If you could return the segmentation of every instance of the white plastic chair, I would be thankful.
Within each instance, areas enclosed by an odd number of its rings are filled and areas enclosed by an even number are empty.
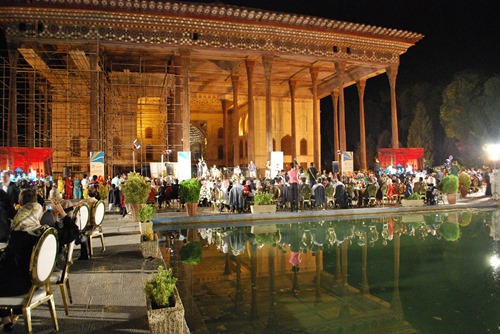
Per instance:
[[[67,248],[65,262],[65,266],[63,270],[55,271],[51,274],[50,279],[50,283],[53,285],[58,285],[60,289],[63,301],[66,316],[69,316],[67,298],[68,296],[70,303],[73,303],[71,291],[69,280],[69,267],[73,264],[72,255],[73,257],[73,252],[75,245],[75,241],[73,241],[65,247]]]
[[[88,238],[89,246],[89,254],[91,258],[93,255],[93,248],[92,239],[96,237],[100,237],[102,248],[102,252],[106,251],[104,239],[104,235],[102,229],[102,223],[104,219],[105,211],[105,205],[103,201],[99,201],[94,203],[92,207],[91,214],[91,229],[86,233]]]
[[[54,300],[49,279],[55,267],[58,244],[57,231],[53,228],[48,228],[42,235],[33,249],[30,263],[30,267],[32,286],[27,294],[17,296],[5,297],[0,297],[0,308],[9,309],[22,309],[25,320],[26,328],[28,333],[32,333],[31,310],[44,303],[47,302],[49,307],[55,330],[59,330]]]

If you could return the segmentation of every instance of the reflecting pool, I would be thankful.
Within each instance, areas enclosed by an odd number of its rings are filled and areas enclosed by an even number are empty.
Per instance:
[[[222,222],[219,227],[198,227],[185,230],[174,227],[161,231],[167,238],[164,258],[179,279],[178,288],[184,304],[187,323],[192,333],[496,333],[500,330],[500,211],[482,211],[478,210],[447,213],[418,214],[345,220],[297,221],[280,221],[270,225],[228,226]]]

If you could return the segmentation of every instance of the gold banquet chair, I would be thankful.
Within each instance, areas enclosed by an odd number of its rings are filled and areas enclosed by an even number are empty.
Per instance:
[[[101,239],[102,253],[106,250],[104,239],[104,234],[102,230],[102,223],[104,219],[105,211],[105,203],[101,200],[92,204],[90,219],[91,223],[91,227],[86,234],[88,238],[89,249],[89,253],[90,259],[93,255],[93,248],[92,239],[97,237]]]
[[[75,245],[75,241],[72,241],[70,244],[66,245],[65,265],[63,270],[53,272],[50,277],[50,284],[59,286],[60,289],[66,316],[69,316],[67,298],[68,296],[70,303],[73,303],[69,279],[69,269],[73,262],[72,258]]]
[[[25,320],[26,328],[28,333],[32,333],[31,311],[38,306],[47,302],[49,307],[55,330],[59,330],[54,299],[50,283],[50,278],[55,266],[58,247],[58,239],[56,230],[53,228],[48,228],[42,235],[33,249],[30,264],[30,269],[32,284],[30,291],[26,294],[17,296],[5,297],[0,297],[0,308],[13,310],[14,309],[22,309]]]

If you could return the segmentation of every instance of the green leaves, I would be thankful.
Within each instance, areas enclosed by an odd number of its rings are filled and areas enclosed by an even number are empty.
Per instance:
[[[124,198],[125,203],[132,204],[146,204],[148,196],[151,189],[150,185],[145,180],[140,174],[136,173],[130,173],[127,178],[125,182],[122,186],[122,190]]]
[[[254,204],[257,205],[269,205],[273,204],[274,194],[265,192],[263,193],[259,193],[254,196]]]
[[[171,268],[164,270],[164,266],[159,266],[157,273],[153,275],[152,279],[146,282],[145,287],[145,292],[151,299],[155,301],[158,307],[167,307],[169,304],[169,297],[173,294],[177,278],[173,277]]]

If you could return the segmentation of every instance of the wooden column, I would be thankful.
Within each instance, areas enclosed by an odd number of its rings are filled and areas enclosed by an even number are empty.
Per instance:
[[[392,148],[399,148],[398,127],[397,111],[396,96],[396,79],[398,71],[398,66],[389,66],[386,70],[389,80],[390,87],[391,107],[391,114],[392,136]]]
[[[369,287],[367,274],[368,248],[368,237],[366,232],[364,232],[365,243],[362,247],[362,293],[365,294],[369,294]]]
[[[255,116],[253,90],[253,76],[255,61],[247,59],[245,61],[247,77],[247,82],[248,90],[247,94],[248,98],[248,132],[247,136],[248,150],[248,161],[256,161],[255,156]]]
[[[8,55],[9,55],[9,67],[10,72],[9,85],[9,103],[8,129],[8,146],[14,147],[18,147],[18,140],[17,117],[17,65],[19,57],[19,53],[17,49],[17,45],[9,45]],[[14,167],[13,165],[8,167]]]
[[[222,100],[221,101],[223,117],[223,128],[224,130],[223,135],[224,149],[223,153],[224,157],[224,166],[229,166],[229,133],[228,133],[230,128],[229,123],[228,107],[229,103],[226,99]]]
[[[331,94],[332,101],[333,107],[333,116],[334,138],[334,160],[339,162],[340,158],[338,151],[340,150],[339,135],[339,118],[338,114],[339,94],[339,89],[334,89]]]
[[[367,171],[366,152],[366,137],[364,109],[364,95],[366,84],[366,80],[360,80],[356,82],[359,99],[359,106],[360,128],[360,165],[362,171],[365,172]]]
[[[182,79],[182,94],[181,92],[182,100],[182,141],[182,145],[183,151],[190,151],[190,101],[189,78],[190,54],[189,50],[182,49],[180,52],[182,67],[181,65]]]
[[[313,159],[315,164],[321,171],[323,166],[321,164],[321,144],[320,137],[321,139],[320,120],[320,112],[318,102],[317,83],[318,79],[319,68],[315,67],[311,67],[310,71],[312,83],[313,105],[313,137],[314,147],[313,149],[314,155]]]
[[[182,109],[181,105],[182,95],[182,63],[181,58],[179,54],[174,54],[174,71],[175,75],[174,98],[174,119],[173,123],[174,125],[173,138],[172,142],[175,149],[173,153],[176,158],[178,152],[183,150],[182,137]]]
[[[232,125],[232,129],[231,133],[233,140],[233,166],[236,166],[240,164],[239,160],[240,156],[239,141],[239,123],[238,100],[238,91],[239,75],[235,74],[231,74],[231,78],[233,93],[233,108]]]
[[[266,105],[266,149],[268,155],[273,150],[272,115],[272,107],[271,76],[273,56],[269,55],[264,55],[262,58],[264,68],[265,76],[265,83]]]
[[[339,142],[340,142],[339,146],[341,151],[346,151],[346,138],[345,115],[345,109],[344,90],[343,83],[344,83],[345,63],[335,63],[335,67],[339,78],[339,88],[338,86],[339,92]]]
[[[92,53],[89,55],[90,69],[90,115],[89,124],[95,126],[99,124],[98,111],[98,80],[97,69],[98,63],[97,54]],[[88,151],[97,151],[99,142],[99,132],[91,130],[89,136],[89,144]],[[69,109],[67,112],[69,113]]]
[[[297,157],[297,150],[296,121],[295,97],[296,80],[289,80],[289,86],[291,102],[291,133],[292,141],[291,146],[292,160]]]

